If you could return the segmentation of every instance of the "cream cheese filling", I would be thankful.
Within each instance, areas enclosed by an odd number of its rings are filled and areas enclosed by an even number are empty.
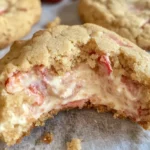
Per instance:
[[[40,118],[41,115],[50,111],[54,109],[62,109],[66,107],[66,106],[71,107],[78,107],[82,108],[84,104],[89,99],[91,103],[95,105],[101,105],[112,106],[112,108],[116,110],[124,113],[129,116],[134,118],[138,116],[138,102],[142,97],[141,91],[142,89],[132,84],[133,88],[129,88],[130,84],[125,84],[122,80],[122,75],[115,76],[112,70],[111,74],[101,74],[103,71],[102,66],[96,71],[90,68],[88,64],[84,63],[79,66],[75,68],[71,71],[67,73],[62,76],[57,76],[52,74],[47,70],[43,67],[39,67],[39,71],[38,69],[23,73],[19,72],[15,73],[15,75],[8,80],[6,85],[6,89],[9,93],[14,94],[18,92],[24,91],[32,100],[33,98],[33,104],[26,104],[28,103],[23,104],[21,109],[25,112],[21,115],[17,116],[15,113],[11,112],[11,116],[8,121],[13,125],[19,124],[20,125],[24,124],[28,124],[28,120],[27,116],[31,116],[36,120]],[[5,122],[0,124],[0,131],[7,130],[5,127]],[[135,94],[129,89],[134,89]]]

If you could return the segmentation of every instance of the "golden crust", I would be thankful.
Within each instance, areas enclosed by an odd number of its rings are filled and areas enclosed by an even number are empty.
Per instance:
[[[0,114],[1,118],[0,122],[6,122],[8,126],[7,132],[0,133],[0,137],[2,137],[5,142],[11,145],[16,143],[16,141],[22,137],[29,131],[36,125],[43,125],[44,120],[45,120],[53,114],[57,112],[56,110],[48,114],[44,114],[38,121],[33,119],[29,120],[28,126],[18,125],[20,126],[11,126],[11,122],[9,122],[9,111],[14,111],[13,109],[21,111],[22,104],[28,99],[23,91],[13,95],[6,92],[5,86],[5,82],[11,73],[18,71],[26,71],[30,70],[33,66],[42,64],[48,68],[53,67],[59,75],[67,71],[68,71],[79,63],[86,60],[90,62],[89,56],[87,52],[92,52],[90,51],[95,50],[99,53],[105,53],[109,54],[111,61],[113,65],[113,68],[124,71],[125,75],[142,84],[149,87],[150,79],[150,68],[149,64],[150,56],[144,51],[132,43],[125,39],[119,36],[113,32],[107,30],[99,26],[91,24],[83,24],[85,25],[67,26],[59,26],[46,30],[40,31],[34,34],[33,38],[27,41],[21,41],[15,42],[12,46],[10,51],[4,58],[0,60],[0,107],[1,109]],[[145,122],[141,124],[145,124],[149,129],[149,122]],[[112,108],[111,106],[107,106],[109,112]],[[124,116],[124,115],[117,112],[117,114]],[[91,107],[91,103],[86,106]],[[91,67],[93,64],[91,62]],[[112,34],[114,38],[112,38]]]

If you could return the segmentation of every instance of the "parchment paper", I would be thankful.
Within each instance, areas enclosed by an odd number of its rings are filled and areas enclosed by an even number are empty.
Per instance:
[[[27,137],[25,137],[21,143],[16,145],[9,148],[7,147],[10,150],[66,150],[66,142],[71,140],[73,138],[78,138],[82,139],[82,149],[85,150],[150,150],[150,131],[146,131],[137,125],[127,120],[113,119],[112,114],[108,113],[103,113],[99,114],[94,110],[71,110],[73,111],[63,112],[59,113],[55,118],[47,121],[45,127],[38,127],[32,130],[31,135]],[[81,23],[79,19],[77,11],[77,7],[78,1],[69,0],[65,0],[59,4],[53,5],[49,5],[43,4],[43,11],[42,15],[41,20],[36,26],[34,26],[31,32],[25,39],[32,37],[32,34],[40,29],[42,29],[46,23],[52,20],[58,15],[62,20],[62,24],[68,24],[70,25],[75,24],[79,24]],[[45,132],[50,132],[54,134],[54,139],[52,143],[48,145],[41,143],[37,145],[37,142]],[[10,49],[8,48],[0,52],[0,58]],[[0,142],[0,150],[2,150],[7,146]]]

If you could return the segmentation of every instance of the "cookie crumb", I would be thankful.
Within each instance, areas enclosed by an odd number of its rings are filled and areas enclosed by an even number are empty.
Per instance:
[[[72,141],[71,142],[67,142],[67,150],[81,150],[81,140],[79,139],[72,139]]]
[[[42,137],[41,142],[45,143],[46,144],[50,144],[53,140],[53,134],[49,133],[45,133]]]
[[[57,16],[54,20],[46,24],[45,28],[47,29],[52,28],[56,26],[60,25],[61,21],[62,20],[58,17]]]

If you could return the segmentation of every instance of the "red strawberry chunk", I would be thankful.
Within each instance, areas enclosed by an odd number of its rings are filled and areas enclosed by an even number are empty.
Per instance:
[[[46,76],[48,71],[45,69],[44,65],[38,65],[34,67],[34,72],[35,70],[36,74],[43,76]]]
[[[36,96],[36,99],[34,104],[32,105],[39,105],[43,104],[44,100],[44,95],[41,90],[39,86],[37,85],[30,85],[29,87],[29,91],[30,91],[32,95]]]
[[[109,76],[111,74],[112,70],[111,63],[108,56],[107,55],[104,55],[100,56],[100,57],[98,61],[99,61],[99,64],[104,65]]]
[[[44,67],[44,65],[38,65],[34,67],[34,70],[37,75],[42,77],[42,78],[44,82],[49,82],[47,81],[52,79],[51,72],[49,72],[47,68]]]
[[[12,91],[13,87],[17,84],[20,84],[20,77],[22,76],[21,72],[17,71],[18,72],[13,73],[13,75],[6,80],[5,83],[6,89],[8,93],[14,93]]]
[[[122,79],[122,81],[126,86],[128,90],[132,95],[138,97],[136,96],[140,95],[141,87],[139,84],[124,76],[123,75],[121,81]]]

